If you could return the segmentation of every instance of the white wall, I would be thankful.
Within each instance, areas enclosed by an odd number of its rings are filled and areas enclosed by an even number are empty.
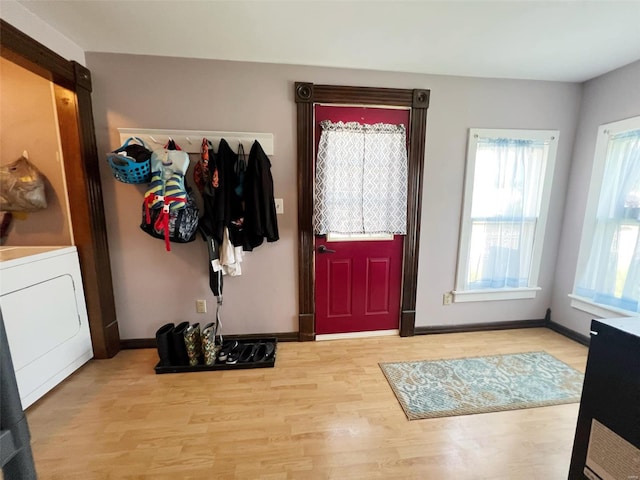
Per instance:
[[[640,61],[594,79],[584,84],[584,91],[567,192],[567,196],[552,299],[552,320],[584,335],[589,335],[590,321],[594,316],[571,307],[567,295],[572,292],[573,288],[592,167],[598,127],[602,124],[640,115]]]
[[[467,324],[542,318],[550,303],[555,261],[568,172],[581,95],[580,84],[482,79],[177,58],[87,53],[87,64],[92,72],[94,115],[99,152],[106,152],[119,146],[117,127],[270,132],[275,135],[275,154],[272,159],[276,196],[284,198],[285,214],[279,217],[281,241],[265,244],[246,256],[242,277],[227,279],[224,292],[224,331],[228,333],[262,333],[298,331],[297,262],[296,119],[292,84],[297,80],[328,84],[431,89],[431,100],[428,119],[418,282],[417,326]],[[528,300],[442,305],[442,293],[453,289],[462,195],[467,131],[469,127],[559,129],[561,133],[540,284],[543,289],[535,300]],[[206,244],[199,240],[189,245],[174,245],[171,253],[165,253],[163,242],[152,238],[139,230],[141,202],[145,187],[128,185],[114,181],[105,160],[101,167],[118,320],[122,338],[150,338],[162,322],[186,320],[204,322],[212,317],[195,314],[195,299],[208,298],[210,311],[214,298],[208,287]]]
[[[16,1],[14,0],[0,0],[0,17],[10,24],[36,40],[63,57],[68,60],[74,60],[85,66],[85,53],[83,49],[42,20]]]

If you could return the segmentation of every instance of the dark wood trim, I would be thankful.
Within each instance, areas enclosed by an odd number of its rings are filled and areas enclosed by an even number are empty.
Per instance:
[[[406,89],[381,88],[326,85],[313,85],[311,103],[342,104],[372,105],[377,105],[399,107],[413,107],[413,90]]]
[[[588,346],[590,345],[590,337],[578,333],[564,326],[550,320],[546,323],[546,327],[562,335],[583,345]]]
[[[418,89],[414,89],[413,91],[412,107],[416,109],[424,109],[424,110],[428,109],[430,100],[430,90]]]
[[[315,336],[315,313],[309,313],[307,314],[299,314],[299,341],[314,341],[316,337]],[[314,310],[314,304],[311,308]],[[311,284],[313,288],[313,283],[311,283]],[[313,290],[312,293],[313,296]]]
[[[88,69],[82,65],[74,61],[71,62],[74,70],[74,76],[77,88],[83,89],[91,93],[92,89],[91,75]]]
[[[91,79],[87,72],[87,77],[80,76],[81,81],[78,85],[76,93],[78,104],[78,119],[84,171],[84,181],[85,190],[81,198],[85,198],[89,206],[88,217],[83,217],[83,224],[76,226],[74,221],[74,231],[82,229],[87,236],[87,241],[84,247],[87,252],[86,258],[92,257],[91,261],[96,269],[90,274],[95,276],[91,284],[95,287],[90,293],[92,302],[96,311],[94,318],[94,331],[98,329],[102,330],[104,341],[99,345],[101,358],[109,358],[115,355],[119,350],[119,330],[116,318],[115,302],[112,284],[112,275],[101,182],[91,99],[91,87],[90,82],[87,89],[83,85]],[[82,67],[80,71],[87,70]]]
[[[401,312],[400,328],[399,333],[401,337],[412,336],[416,334],[415,319],[415,311],[404,310],[403,306]],[[404,301],[404,295],[403,298]]]
[[[95,358],[110,358],[118,352],[120,347],[118,325],[116,319],[109,254],[99,169],[99,160],[96,146],[91,99],[91,78],[89,70],[75,62],[67,60],[0,19],[0,55],[5,58],[53,82],[67,184],[75,246],[78,250]]]
[[[313,84],[296,83],[297,120],[298,194],[298,266],[299,308],[299,341],[310,341],[315,340],[314,274],[313,254],[314,242],[312,224],[313,196],[313,162],[306,159],[313,159]]]
[[[418,108],[413,107],[411,112],[410,139],[408,155],[408,184],[407,199],[408,203],[407,220],[407,233],[404,238],[403,261],[403,275],[400,332],[401,337],[413,336],[415,331],[415,310],[417,291],[417,283],[422,195],[422,182],[424,167],[425,145],[427,117],[427,109],[421,105],[428,104],[429,93],[426,94],[426,101],[423,96],[415,95],[415,90],[411,100],[413,101],[415,96],[419,96],[421,100]]]
[[[419,335],[472,332],[498,330],[528,328],[535,328],[546,327],[560,334],[585,346],[589,346],[590,338],[550,320],[548,316],[543,319],[512,321],[489,323],[469,324],[448,326],[420,327],[415,327],[415,334]]]
[[[73,89],[75,85],[75,75],[72,63],[43,45],[36,41],[0,18],[0,42],[2,49],[1,56],[57,84]]]
[[[298,342],[298,332],[282,332],[280,333],[252,334],[238,335],[224,335],[225,340],[241,339],[248,340],[253,340],[265,338],[276,338],[278,342]],[[141,338],[137,339],[120,339],[120,345],[121,349],[143,349],[150,348],[154,349],[157,348],[156,339],[154,338]]]
[[[415,329],[415,313],[421,210],[422,178],[424,168],[427,110],[429,104],[430,90],[420,90],[324,85],[317,85],[307,82],[295,82],[294,95],[297,106],[298,209],[299,317],[299,341],[315,340],[314,264],[312,214],[313,210],[313,149],[313,109],[315,103],[332,104],[346,104],[405,107],[411,109],[408,158],[409,166],[407,233],[404,240],[402,297],[399,323],[401,336],[413,336]]]
[[[530,328],[539,328],[546,327],[586,346],[589,345],[590,338],[575,332],[561,325],[554,322],[547,322],[543,319],[536,319],[532,320],[512,321],[503,322],[459,325],[449,326],[421,327],[415,327],[415,335],[422,335],[487,331],[500,330]],[[287,332],[285,333],[251,334],[247,335],[225,335],[224,339],[237,339],[241,338],[248,339],[271,337],[277,338],[279,342],[290,342],[299,341],[299,332]],[[120,340],[120,345],[121,349],[129,349],[156,348],[156,340],[153,338],[143,338],[141,339],[124,339]]]
[[[534,319],[532,320],[527,320],[511,321],[486,323],[455,325],[429,326],[425,327],[421,326],[415,328],[415,334],[419,335],[472,332],[498,330],[547,327],[547,324],[544,319]]]
[[[156,349],[157,347],[156,338],[140,338],[138,339],[120,339],[120,347],[122,350],[129,349]]]

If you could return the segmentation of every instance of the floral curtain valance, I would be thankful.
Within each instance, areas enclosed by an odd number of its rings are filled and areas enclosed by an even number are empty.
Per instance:
[[[332,122],[327,120],[321,122],[322,131],[317,154],[314,214],[314,229],[316,234],[339,233],[383,233],[406,234],[407,184],[407,161],[406,134],[404,125],[379,124],[369,125],[352,122]]]

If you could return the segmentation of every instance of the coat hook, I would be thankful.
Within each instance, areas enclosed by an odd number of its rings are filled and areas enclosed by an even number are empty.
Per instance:
[[[161,143],[157,141],[153,136],[149,135],[149,137],[154,143],[159,144]]]
[[[187,135],[185,138],[188,143],[191,144],[192,144],[192,143],[189,137]]]

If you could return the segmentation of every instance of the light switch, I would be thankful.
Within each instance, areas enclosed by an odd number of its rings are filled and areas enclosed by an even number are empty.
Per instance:
[[[275,198],[274,200],[276,212],[278,214],[283,214],[284,212],[284,203],[282,198]]]
[[[199,313],[206,313],[207,311],[206,300],[196,300],[196,312]]]

